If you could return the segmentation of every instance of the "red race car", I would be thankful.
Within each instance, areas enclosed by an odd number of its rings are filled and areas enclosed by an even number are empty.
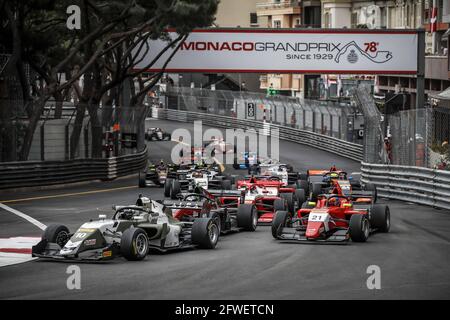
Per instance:
[[[244,204],[252,204],[256,206],[258,214],[258,223],[268,224],[272,223],[273,218],[275,211],[286,211],[292,216],[297,206],[298,208],[305,200],[305,190],[285,186],[279,177],[267,176],[253,176],[248,179],[237,181],[236,185],[238,190],[244,191]],[[225,198],[221,201],[227,202],[231,202],[233,199]]]
[[[390,228],[390,212],[389,207],[385,205],[373,204],[373,200],[367,195],[358,196],[354,193],[347,196],[340,192],[336,193],[318,195],[316,202],[310,202],[298,211],[296,217],[292,218],[286,211],[278,211],[275,216],[272,226],[272,234],[275,239],[297,241],[345,242],[350,239],[355,242],[365,242],[372,231],[388,232]]]
[[[190,193],[184,194],[180,200],[165,200],[163,203],[166,208],[170,209],[173,217],[184,222],[194,221],[195,218],[212,218],[217,220],[217,224],[219,228],[220,233],[224,234],[233,231],[255,231],[257,224],[257,212],[255,206],[248,204],[243,204],[241,196],[243,192],[235,190],[212,190],[208,191],[203,188],[197,188],[195,193]],[[234,203],[227,205],[220,200],[228,197],[239,200],[239,207]]]

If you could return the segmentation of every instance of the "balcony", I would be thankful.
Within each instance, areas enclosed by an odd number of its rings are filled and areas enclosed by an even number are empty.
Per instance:
[[[277,1],[271,0],[273,1],[269,1],[262,3],[256,3],[257,15],[260,16],[280,15],[289,14],[301,14],[301,8],[300,1],[285,0]]]

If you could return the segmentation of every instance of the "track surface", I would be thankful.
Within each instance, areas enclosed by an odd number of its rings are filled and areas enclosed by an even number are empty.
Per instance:
[[[0,299],[231,299],[299,299],[332,298],[359,299],[450,298],[450,274],[447,269],[450,264],[450,213],[422,206],[393,201],[389,201],[392,217],[392,226],[390,234],[374,234],[366,244],[350,243],[346,245],[316,245],[281,243],[272,238],[269,227],[258,227],[255,233],[239,233],[222,236],[215,250],[193,250],[149,255],[143,262],[128,262],[120,258],[111,262],[94,264],[78,263],[81,269],[81,290],[68,290],[66,286],[68,266],[75,263],[38,261],[0,268]],[[147,194],[156,199],[162,198],[162,190],[154,188],[142,189],[137,188],[137,177],[133,176],[110,182],[95,182],[88,184],[62,187],[54,190],[17,192],[0,192],[0,201],[46,224],[63,223],[73,230],[86,220],[97,217],[99,213],[110,214],[112,204],[133,204],[139,192]],[[281,141],[280,149],[281,161],[291,163],[298,171],[313,167],[328,167],[333,164],[350,172],[359,170],[358,163],[308,147]],[[0,237],[25,236],[40,236],[40,229],[9,212],[0,209]],[[151,142],[149,156],[156,161],[162,158],[168,159],[173,142]],[[370,264],[381,267],[381,290],[368,290],[366,284],[369,275],[365,272]],[[190,124],[161,121],[151,121],[151,126],[160,126],[170,131],[178,127],[192,128]]]

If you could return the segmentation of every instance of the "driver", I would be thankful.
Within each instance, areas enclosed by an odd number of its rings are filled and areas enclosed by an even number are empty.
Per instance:
[[[333,172],[337,171],[337,169],[335,165],[333,165],[330,169],[330,170],[328,171]]]
[[[165,169],[166,167],[165,163],[163,159],[161,159],[159,165],[158,164],[158,169]]]
[[[328,205],[331,206],[340,206],[340,199],[337,197],[333,197],[328,200]]]

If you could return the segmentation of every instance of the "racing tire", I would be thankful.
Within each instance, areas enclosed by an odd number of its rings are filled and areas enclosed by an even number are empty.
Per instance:
[[[281,198],[286,200],[287,206],[287,208],[290,214],[293,215],[295,210],[295,203],[294,198],[292,193],[281,193],[280,196]],[[276,212],[275,210],[274,212]]]
[[[303,189],[305,193],[306,194],[304,195],[309,194],[309,184],[307,180],[297,180],[296,186],[297,184],[296,188],[301,189]]]
[[[312,199],[316,200],[319,195],[322,194],[322,184],[320,183],[314,183],[312,184],[311,197]]]
[[[172,184],[172,180],[171,178],[167,178],[164,184],[164,196],[166,197],[170,197],[171,186]]]
[[[145,188],[146,186],[146,173],[142,171],[140,172],[139,173],[139,188]]]
[[[289,215],[287,211],[276,211],[275,214],[272,224],[271,228],[272,236],[277,240],[280,235],[281,228],[286,226],[287,224],[288,217]]]
[[[221,182],[221,186],[223,190],[231,190],[231,188],[232,184],[230,180],[226,179],[227,180],[222,180]]]
[[[349,226],[349,235],[353,242],[366,242],[369,236],[370,232],[370,224],[368,220],[364,214],[353,214],[350,219]]]
[[[222,224],[222,220],[218,212],[214,212],[210,215],[208,215],[208,217],[215,220],[217,225],[219,229],[219,234],[222,234],[222,230],[223,228]]]
[[[373,201],[375,204],[377,201],[377,189],[375,185],[371,183],[366,183],[364,187],[364,190],[368,191],[372,191],[372,195]]]
[[[257,226],[258,218],[258,216],[257,211],[255,206],[251,204],[242,204],[238,207],[237,216],[237,224],[239,228],[243,228],[246,231],[255,231]]]
[[[175,179],[173,180],[172,181],[170,191],[170,197],[172,200],[176,200],[177,199],[177,195],[181,192],[181,186],[179,180]]]
[[[211,218],[196,218],[192,226],[191,233],[192,244],[196,245],[204,249],[213,249],[215,248],[220,235],[220,231],[215,219]]]
[[[390,226],[390,210],[388,206],[384,205],[374,205],[372,208],[371,212],[371,216],[370,223],[371,227],[376,229],[381,232],[385,233],[389,232]]]
[[[310,205],[308,201],[306,201],[302,203],[301,208],[302,209],[312,209],[316,207],[314,205]]]
[[[273,206],[274,208],[274,213],[278,211],[286,211],[286,201],[283,199],[276,199],[274,202]]]
[[[47,240],[47,242],[54,243],[58,244],[61,248],[65,245],[70,238],[70,235],[69,230],[66,226],[59,224],[50,224],[45,230],[42,236],[42,240]]]
[[[145,231],[140,228],[136,228],[132,227],[124,231],[121,238],[120,249],[121,255],[126,259],[130,261],[138,261],[142,260],[146,257],[149,248],[148,237]]]
[[[301,208],[302,204],[306,201],[305,190],[303,189],[296,189],[295,192],[296,208]]]

